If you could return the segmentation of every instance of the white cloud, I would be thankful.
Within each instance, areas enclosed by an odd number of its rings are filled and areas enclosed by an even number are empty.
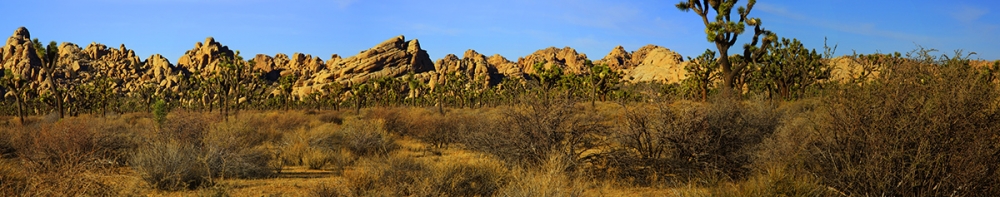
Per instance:
[[[817,18],[812,17],[807,15],[791,11],[784,7],[767,3],[757,3],[755,8],[763,12],[787,18],[811,25],[833,30],[850,33],[872,36],[876,36],[921,43],[930,41],[932,38],[928,36],[920,35],[888,30],[880,28],[875,23],[865,22],[840,22]],[[766,27],[767,19],[763,19],[765,25]]]
[[[950,13],[953,18],[961,22],[965,23],[969,23],[973,22],[977,20],[988,13],[989,13],[989,10],[985,8],[971,6],[967,5],[963,5],[958,8]]]

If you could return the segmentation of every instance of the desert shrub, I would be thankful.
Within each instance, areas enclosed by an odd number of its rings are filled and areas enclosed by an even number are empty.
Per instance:
[[[132,166],[140,175],[143,179],[156,189],[172,191],[187,189],[194,189],[209,186],[213,184],[210,170],[203,152],[193,144],[180,142],[173,140],[167,141],[154,141],[145,146],[139,148],[134,154],[131,161]]]
[[[322,169],[332,162],[332,154],[334,154],[332,150],[317,148],[310,148],[303,154],[302,158],[302,163],[310,169]]]
[[[751,175],[747,180],[720,185],[709,189],[714,196],[731,196],[735,197],[744,196],[843,196],[843,194],[829,189],[821,184],[816,178],[806,173],[799,172],[787,171],[783,168],[773,168]]]
[[[4,160],[0,160],[0,195],[7,196],[19,196],[23,195],[26,191],[27,187],[30,183],[28,174],[24,172],[23,167],[15,164],[16,163],[8,161]]]
[[[205,146],[203,150],[206,151],[207,162],[213,177],[254,178],[261,178],[273,176],[277,166],[272,165],[270,161],[278,159],[276,149],[270,144],[274,144],[280,139],[280,135],[253,127],[249,120],[232,120],[228,122],[216,124],[205,137],[204,142]]]
[[[407,133],[412,136],[425,142],[429,143],[436,148],[446,148],[449,144],[456,143],[461,137],[462,131],[469,131],[477,128],[481,122],[478,117],[457,113],[450,113],[446,114],[430,113],[411,118],[411,127]]]
[[[404,155],[394,155],[387,157],[368,158],[361,160],[353,170],[344,172],[345,188],[334,188],[327,185],[322,185],[315,189],[327,194],[335,193],[350,196],[495,196],[510,180],[508,170],[503,166],[492,161],[486,161],[467,163],[446,163],[435,165],[431,165]]]
[[[371,120],[380,120],[383,122],[382,126],[386,131],[395,133],[399,133],[403,135],[407,135],[408,128],[410,127],[409,122],[406,118],[403,113],[404,108],[377,107],[371,109],[364,117]]]
[[[308,116],[303,113],[295,111],[290,112],[286,111],[287,112],[270,112],[262,116],[253,116],[248,119],[253,126],[263,130],[267,130],[272,133],[281,133],[295,130],[303,127],[307,127],[310,121]]]
[[[343,124],[343,118],[340,112],[338,111],[328,111],[325,113],[319,114],[317,119],[321,121],[322,122],[338,124]]]
[[[462,163],[439,166],[432,173],[436,176],[431,181],[433,192],[438,195],[449,196],[495,196],[510,180],[507,169],[499,164],[488,162],[473,162],[471,163]]]
[[[414,195],[421,196],[428,195],[428,190],[426,187],[427,180],[430,176],[430,167],[423,163],[418,161],[411,157],[399,156],[393,156],[386,159],[365,160],[359,163],[355,170],[349,171],[344,173],[344,177],[347,181],[348,189],[353,196],[410,196]]]
[[[860,196],[965,196],[997,193],[1000,176],[996,170],[996,165],[1000,160],[1000,138],[995,131],[1000,131],[998,107],[996,71],[974,68],[959,54],[952,58],[928,56],[928,50],[919,50],[898,63],[889,65],[871,82],[859,85],[847,86],[828,99],[830,122],[821,128],[821,137],[810,146],[811,151],[805,165],[806,169],[818,176],[822,183],[849,195]]]
[[[148,125],[134,124],[129,125],[124,123],[120,120],[112,121],[98,122],[94,129],[94,144],[98,150],[95,156],[100,162],[116,165],[127,165],[131,153],[139,147],[139,135],[142,135],[146,130],[150,130],[152,127]]]
[[[341,186],[344,184],[337,184],[335,185],[323,183],[316,187],[310,189],[310,193],[314,196],[321,197],[337,197],[350,196],[350,193],[347,188],[341,187],[335,187],[337,186]]]
[[[702,173],[706,173],[726,179],[743,179],[750,171],[750,166],[753,162],[752,157],[753,149],[776,130],[781,116],[776,109],[775,103],[768,101],[752,101],[745,103],[729,98],[722,97],[713,101],[704,112],[703,119],[696,119],[694,124],[688,124],[689,128],[680,128],[679,132],[669,138],[674,149],[676,158],[681,160],[684,165]]]
[[[331,165],[333,166],[332,170],[335,172],[341,172],[348,166],[352,165],[358,158],[345,148],[334,150],[323,148],[311,148],[306,154],[303,160],[309,169],[323,169]]]
[[[13,138],[18,134],[14,133],[15,130],[8,127],[4,127],[7,129],[0,129],[0,158],[7,159],[16,157],[18,152],[16,145]]]
[[[211,127],[211,123],[220,121],[219,118],[204,113],[192,112],[184,110],[174,110],[169,114],[161,132],[162,137],[167,138],[176,139],[182,142],[189,143],[199,147],[203,145],[202,140]]]
[[[550,155],[541,165],[528,168],[515,168],[507,173],[510,180],[499,192],[497,196],[583,196],[584,188],[580,186],[581,182],[571,178],[571,174],[566,172],[566,169],[570,167],[562,155]]]
[[[325,148],[331,150],[338,150],[342,148],[350,151],[352,155],[361,156],[385,156],[400,147],[393,140],[391,135],[384,129],[384,121],[377,119],[375,120],[354,120],[346,122],[340,130],[333,133],[328,136],[320,138],[311,143],[315,146]]]
[[[763,101],[752,101],[745,103],[735,99],[712,97],[711,103],[703,105],[697,104],[689,107],[681,106],[661,106],[658,110],[650,109],[630,109],[625,112],[613,138],[617,144],[603,154],[595,156],[592,161],[595,172],[605,172],[595,176],[628,180],[634,184],[647,185],[654,183],[693,183],[713,185],[726,180],[740,180],[750,174],[753,161],[754,150],[762,141],[773,133],[778,125],[780,116],[773,102]]]
[[[503,110],[499,118],[492,120],[482,120],[491,122],[491,125],[470,127],[469,133],[460,135],[463,143],[470,149],[491,154],[506,162],[524,166],[540,164],[551,154],[556,153],[561,154],[575,163],[580,159],[583,153],[596,147],[599,136],[607,127],[602,124],[602,118],[596,114],[589,111],[582,110],[570,101],[563,99],[540,99],[529,101],[524,105]]]
[[[17,150],[16,154],[27,162],[35,164],[39,171],[44,172],[56,170],[65,167],[75,168],[75,166],[94,167],[109,165],[124,165],[128,155],[138,145],[135,137],[142,128],[135,125],[128,125],[121,120],[94,119],[83,117],[71,117],[52,123],[40,124],[32,126],[12,128],[5,132],[9,137],[11,148]]]
[[[86,117],[72,117],[52,122],[42,122],[27,126],[17,126],[1,129],[5,139],[12,152],[8,157],[17,157],[8,164],[6,159],[2,162],[5,167],[17,166],[18,171],[4,171],[2,176],[11,178],[9,184],[19,184],[16,177],[26,176],[21,196],[50,196],[54,195],[85,196],[102,196],[117,195],[119,188],[112,188],[107,182],[95,178],[94,174],[105,173],[105,169],[113,169],[126,163],[128,154],[132,152],[138,144],[133,137],[141,131],[141,125],[126,124],[124,119],[97,119]]]

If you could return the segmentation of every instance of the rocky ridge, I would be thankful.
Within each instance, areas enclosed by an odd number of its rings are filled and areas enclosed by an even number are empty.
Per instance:
[[[450,73],[464,75],[473,80],[481,80],[485,86],[495,84],[504,79],[520,80],[535,72],[534,64],[545,61],[544,68],[561,67],[566,74],[585,74],[590,72],[587,56],[569,47],[559,48],[549,47],[512,61],[498,54],[487,56],[470,49],[460,57],[451,53],[436,61],[432,61],[417,39],[406,40],[404,36],[398,36],[389,39],[357,54],[345,58],[335,54],[325,61],[317,56],[299,53],[288,55],[280,53],[273,56],[258,54],[249,60],[249,71],[263,75],[265,80],[274,83],[282,77],[293,76],[291,95],[298,99],[317,95],[326,96],[330,86],[348,87],[381,77],[401,78],[413,72],[415,79],[428,84],[431,88],[444,82]],[[51,88],[52,84],[45,84],[46,75],[54,78],[55,83],[76,84],[90,84],[102,77],[117,79],[113,85],[115,93],[130,94],[145,91],[152,91],[157,95],[182,91],[181,85],[186,75],[196,74],[209,75],[219,70],[219,62],[239,59],[239,53],[210,37],[196,44],[179,58],[175,64],[157,53],[141,61],[132,50],[122,45],[114,49],[98,43],[91,43],[84,49],[72,43],[62,43],[59,47],[59,59],[55,67],[48,70],[44,68],[43,61],[36,53],[27,29],[22,27],[15,31],[0,50],[0,69],[6,69],[26,78],[34,80],[31,87]],[[660,46],[648,45],[630,53],[619,45],[595,64],[606,64],[613,69],[624,73],[632,81],[654,81],[677,82],[683,78],[683,61],[678,54]],[[273,90],[271,96],[282,95],[283,91]]]

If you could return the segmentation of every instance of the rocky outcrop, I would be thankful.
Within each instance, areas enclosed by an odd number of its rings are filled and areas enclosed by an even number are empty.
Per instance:
[[[17,77],[23,78],[31,80],[40,78],[39,77],[43,61],[40,59],[32,42],[29,31],[25,27],[21,27],[16,30],[12,36],[8,38],[2,49],[0,49],[0,70],[9,70]]]
[[[652,45],[647,45],[632,53],[632,64],[637,65],[626,73],[626,79],[639,82],[646,81],[656,81],[670,83],[678,83],[686,78],[685,64],[681,55],[663,47]]]
[[[646,45],[631,53],[626,52],[623,47],[618,46],[609,53],[604,59],[596,61],[595,64],[606,64],[613,70],[621,71],[625,74],[624,78],[628,81],[639,82],[653,81],[671,83],[677,83],[683,80],[686,76],[686,70],[683,68],[688,64],[683,59],[681,55],[666,48],[654,45]]]
[[[136,81],[145,70],[139,57],[135,55],[134,51],[128,49],[122,44],[117,49],[108,47],[102,44],[96,43],[92,43],[82,50],[84,56],[92,68],[100,71],[108,77],[118,79],[122,79],[125,81]]]
[[[630,69],[634,66],[637,66],[632,61],[631,53],[627,52],[623,47],[619,45],[614,48],[611,52],[602,59],[594,62],[595,65],[599,65],[603,64],[608,66],[610,69],[618,71]]]
[[[455,54],[449,54],[434,63],[436,74],[431,77],[431,86],[445,82],[449,74],[459,74],[468,76],[469,79],[478,81],[484,85],[484,86],[497,83],[503,76],[498,73],[496,67],[490,64],[486,56],[470,49],[465,52],[462,59],[459,59]]]
[[[374,78],[383,77],[399,77],[409,73],[418,73],[430,71],[434,69],[434,65],[427,54],[425,50],[421,49],[419,42],[415,39],[407,42],[402,35],[397,37],[387,40],[370,49],[362,51],[360,54],[344,59],[332,65],[337,70],[337,74],[330,76],[342,83],[360,83]]]
[[[524,75],[523,70],[519,67],[517,63],[511,61],[504,57],[499,54],[494,54],[487,59],[488,63],[493,66],[497,69],[498,73],[504,75],[505,77],[517,79],[523,79]]]
[[[590,68],[585,63],[588,59],[586,55],[578,53],[575,49],[568,47],[561,49],[553,47],[550,47],[545,49],[539,50],[527,56],[519,58],[517,62],[518,65],[524,73],[531,74],[536,73],[533,67],[536,63],[545,62],[543,68],[548,69],[553,66],[557,66],[563,69],[563,72],[569,74],[582,74],[590,72]]]
[[[273,58],[267,55],[261,54],[256,55],[252,60],[254,63],[253,67],[255,71],[259,71],[265,74],[265,78],[271,81],[276,81],[279,77],[291,75],[302,76],[311,76],[323,70],[327,69],[327,63],[318,57],[314,57],[307,54],[295,53],[290,57],[282,53],[278,53]]]
[[[156,90],[156,94],[160,94],[165,91],[178,92],[178,85],[183,77],[183,72],[179,69],[171,64],[168,59],[159,54],[152,55],[144,61],[144,66],[147,70],[142,77],[144,83],[133,85],[134,88],[139,88],[144,84],[152,84],[157,86]]]
[[[218,63],[224,59],[224,58],[235,59],[235,53],[227,47],[218,42],[212,37],[208,37],[205,41],[196,43],[194,48],[186,52],[180,58],[177,63],[177,67],[193,73],[209,74],[218,70]]]

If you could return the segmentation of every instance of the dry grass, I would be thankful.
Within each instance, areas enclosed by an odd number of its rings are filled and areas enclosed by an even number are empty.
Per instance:
[[[786,102],[718,97],[707,102],[671,101],[664,103],[580,103],[556,98],[528,100],[512,106],[471,109],[438,109],[410,107],[370,108],[356,114],[336,111],[245,111],[226,120],[214,113],[179,111],[170,113],[160,128],[149,114],[125,114],[103,118],[85,116],[68,118],[30,117],[27,125],[13,125],[10,118],[0,118],[0,195],[5,196],[525,196],[721,196],[970,195],[996,192],[998,175],[992,166],[1000,162],[996,120],[1000,120],[995,74],[963,67],[927,66],[909,59],[905,65],[884,71],[861,84],[836,86],[834,95]]]

